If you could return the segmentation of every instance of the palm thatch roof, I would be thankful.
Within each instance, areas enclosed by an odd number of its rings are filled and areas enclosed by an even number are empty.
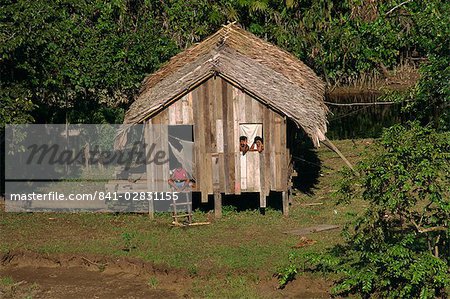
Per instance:
[[[327,127],[326,115],[328,111],[323,101],[325,89],[323,81],[307,66],[291,54],[269,43],[264,41],[234,24],[230,24],[224,27],[202,42],[195,45],[173,57],[169,62],[158,71],[144,79],[139,96],[126,113],[124,124],[131,124],[140,123],[156,114],[195,88],[211,76],[218,75],[235,85],[275,111],[290,118],[309,135],[317,147],[320,141],[324,140]]]

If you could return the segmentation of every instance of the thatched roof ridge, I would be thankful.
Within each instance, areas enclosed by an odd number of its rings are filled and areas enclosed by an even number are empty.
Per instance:
[[[322,80],[306,65],[291,54],[259,38],[235,25],[231,24],[224,27],[201,43],[195,45],[173,57],[169,62],[158,71],[144,79],[140,94],[127,112],[125,118],[125,124],[132,124],[139,123],[150,117],[197,86],[201,82],[214,75],[218,75],[229,81],[279,113],[285,115],[290,118],[310,136],[316,146],[322,141],[327,130],[326,119],[327,109],[323,101],[325,86]]]

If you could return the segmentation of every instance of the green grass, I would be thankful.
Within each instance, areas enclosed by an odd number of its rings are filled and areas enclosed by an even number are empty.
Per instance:
[[[156,289],[158,287],[159,283],[158,278],[156,277],[150,277],[147,282],[148,286],[152,288],[152,289]]]
[[[263,296],[258,291],[259,282],[269,280],[278,269],[289,264],[288,256],[292,251],[311,252],[320,252],[342,240],[338,231],[329,231],[306,236],[318,242],[313,245],[298,249],[291,248],[300,241],[298,236],[283,234],[286,230],[319,224],[343,224],[352,219],[362,208],[361,203],[356,202],[349,206],[336,206],[331,194],[335,188],[334,184],[339,178],[338,170],[345,164],[335,154],[326,149],[320,149],[318,153],[323,165],[321,175],[312,195],[301,194],[296,196],[288,218],[282,216],[281,211],[268,209],[263,216],[257,211],[236,212],[231,208],[226,208],[223,218],[209,225],[187,228],[188,229],[170,227],[171,218],[168,214],[158,213],[155,220],[149,219],[147,215],[125,214],[104,214],[10,213],[0,212],[0,251],[4,253],[11,250],[29,250],[42,253],[99,254],[109,256],[128,256],[178,269],[184,269],[193,279],[191,295],[198,297],[244,297],[251,298]],[[356,146],[350,141],[335,142],[340,150],[354,162],[357,158],[356,154],[366,146],[365,141],[358,141]],[[193,217],[195,221],[205,221],[208,214],[196,211]],[[300,204],[322,202],[323,205],[304,207]],[[150,277],[148,285],[157,287],[158,281]]]
[[[14,284],[14,282],[13,278],[9,276],[4,276],[6,277],[0,277],[0,286],[5,287],[6,287],[10,286]]]

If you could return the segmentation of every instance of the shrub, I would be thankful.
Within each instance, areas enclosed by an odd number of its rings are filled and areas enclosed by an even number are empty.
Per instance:
[[[365,297],[373,296],[387,298],[446,298],[446,289],[450,284],[449,266],[450,262],[450,232],[449,228],[450,210],[450,133],[439,134],[427,127],[423,128],[416,123],[410,123],[405,127],[398,125],[390,128],[385,131],[375,150],[357,165],[359,176],[346,171],[338,192],[340,202],[350,202],[356,198],[361,198],[368,203],[368,209],[343,231],[346,238],[346,244],[332,248],[326,255],[317,255],[309,258],[309,266],[316,270],[337,273],[341,276],[333,289],[334,294],[344,295],[358,293]]]

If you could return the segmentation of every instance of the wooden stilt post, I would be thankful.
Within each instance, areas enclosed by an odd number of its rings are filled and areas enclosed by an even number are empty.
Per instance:
[[[214,192],[214,214],[216,219],[221,218],[222,216],[222,197],[221,193],[217,192]]]
[[[265,210],[267,205],[266,200],[266,194],[265,196],[264,192],[260,191],[259,195],[260,207],[260,213],[263,215],[265,215]]]
[[[284,216],[288,216],[289,214],[289,198],[288,193],[287,191],[283,191],[282,194],[282,198],[283,214]]]
[[[259,194],[260,200],[259,198],[260,202],[260,208],[266,208],[267,203],[266,202],[266,194],[265,196],[264,192],[261,191]]]

